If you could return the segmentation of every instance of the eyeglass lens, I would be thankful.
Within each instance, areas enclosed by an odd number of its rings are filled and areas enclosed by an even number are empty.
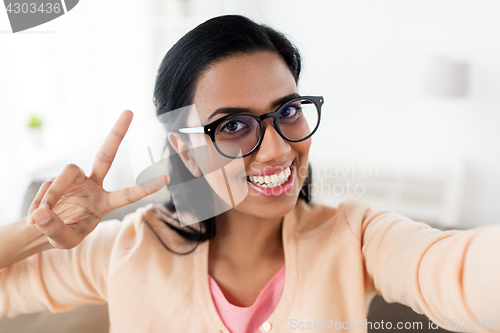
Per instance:
[[[239,147],[242,155],[249,153],[259,142],[260,131],[259,122],[253,117],[246,115],[236,115],[225,120],[217,127],[215,134],[215,142],[218,148],[226,155],[235,157],[239,154],[235,152],[235,146]],[[319,119],[319,113],[315,103],[306,99],[291,102],[285,106],[280,111],[278,125],[284,137],[290,140],[300,140],[308,136],[317,126]]]

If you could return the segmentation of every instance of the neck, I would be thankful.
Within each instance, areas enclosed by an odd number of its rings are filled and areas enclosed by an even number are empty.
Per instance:
[[[210,257],[212,262],[222,260],[227,262],[234,267],[255,267],[270,261],[284,261],[282,238],[282,224],[283,218],[269,219],[263,219],[247,215],[236,210],[232,209],[216,217],[217,229],[216,235],[210,242]]]

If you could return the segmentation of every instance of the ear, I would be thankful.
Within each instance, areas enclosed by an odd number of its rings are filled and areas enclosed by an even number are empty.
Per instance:
[[[187,169],[192,173],[194,177],[198,177],[202,176],[202,173],[193,155],[192,156],[192,151],[190,145],[182,140],[179,133],[171,131],[168,136],[168,139],[171,145],[180,157]]]

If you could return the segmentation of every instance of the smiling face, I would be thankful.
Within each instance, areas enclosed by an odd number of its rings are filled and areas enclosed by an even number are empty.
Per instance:
[[[272,112],[290,96],[299,95],[293,75],[282,58],[274,53],[262,51],[246,55],[236,55],[217,62],[201,75],[197,83],[194,96],[194,101],[201,125],[205,125],[227,114],[212,114],[222,108],[241,108],[257,115]],[[272,125],[272,119],[264,119],[264,135],[260,147],[252,154],[243,159],[247,180],[248,196],[234,208],[245,214],[263,218],[277,218],[283,216],[294,208],[306,174],[311,138],[301,142],[293,143],[284,140]],[[205,134],[193,134],[189,138],[196,147],[211,139]],[[270,184],[259,185],[259,180]],[[188,126],[197,126],[200,124],[190,124],[188,118]]]

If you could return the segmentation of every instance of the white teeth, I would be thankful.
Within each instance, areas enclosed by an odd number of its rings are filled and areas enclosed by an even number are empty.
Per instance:
[[[253,184],[266,188],[273,188],[281,185],[286,182],[291,174],[291,170],[288,166],[286,169],[277,174],[276,174],[269,176],[249,176],[248,178]]]
[[[278,176],[280,182],[283,183],[285,181],[286,177],[284,173],[283,172],[283,171],[279,173]]]

